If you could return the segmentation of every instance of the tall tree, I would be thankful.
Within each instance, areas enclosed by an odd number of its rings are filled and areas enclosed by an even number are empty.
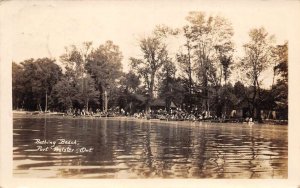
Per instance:
[[[156,81],[158,71],[163,65],[167,59],[167,52],[166,45],[162,42],[161,38],[155,35],[143,38],[140,42],[140,48],[144,56],[144,58],[142,59],[130,58],[131,64],[132,69],[136,71],[143,79],[146,86],[147,92],[148,102],[147,109],[145,110],[149,110],[149,103],[153,100],[154,96],[155,81]]]
[[[224,18],[219,16],[207,16],[202,12],[190,12],[187,19],[191,28],[191,33],[190,37],[193,45],[193,55],[196,61],[196,68],[199,85],[200,84],[202,92],[203,99],[203,109],[209,111],[210,103],[209,105],[210,97],[210,87],[212,86],[216,88],[216,89],[220,87],[220,77],[222,76],[221,71],[219,71],[222,67],[219,62],[219,52],[225,53],[227,51],[231,50],[232,44],[233,29],[230,22]]]
[[[261,120],[260,111],[260,107],[259,103],[261,95],[260,84],[262,80],[261,75],[266,69],[270,67],[272,57],[272,53],[274,40],[274,36],[272,36],[262,27],[258,28],[251,29],[249,33],[250,41],[244,44],[244,52],[245,54],[241,62],[241,68],[250,82],[253,90],[251,104],[252,102],[253,107],[251,111],[253,117],[256,117],[260,122]]]
[[[217,91],[217,98],[220,98],[220,102],[222,104],[217,106],[222,109],[217,109],[222,112],[221,115],[224,115],[225,119],[227,116],[227,108],[228,98],[227,96],[230,96],[230,88],[228,84],[228,79],[231,73],[231,69],[233,62],[231,54],[229,57],[226,53],[220,51],[220,55],[219,59],[221,67],[220,68],[220,79],[219,83],[222,84],[222,76],[224,79],[224,84],[222,88],[220,89],[224,90],[220,93],[218,90],[219,90],[219,87],[216,87]],[[222,96],[226,96],[226,97],[222,97]]]
[[[190,111],[194,102],[192,99],[193,99],[193,89],[194,85],[193,76],[194,68],[195,66],[193,62],[192,51],[193,48],[191,38],[191,30],[189,26],[184,26],[183,29],[183,33],[185,41],[185,44],[183,45],[186,49],[186,53],[181,52],[176,55],[177,61],[179,63],[179,67],[182,72],[182,75],[180,75],[185,81],[186,82],[187,94],[186,96],[188,104],[189,109],[188,110]]]
[[[65,66],[66,71],[65,75],[71,84],[71,87],[69,91],[73,91],[77,92],[71,95],[72,103],[72,107],[82,108],[86,108],[88,111],[89,102],[92,101],[97,102],[93,99],[100,94],[96,91],[95,84],[91,79],[86,69],[86,66],[88,62],[88,59],[93,50],[92,46],[92,42],[84,42],[79,46],[71,45],[70,47],[66,47],[66,52],[60,56],[61,60]],[[61,83],[62,85],[67,83]]]
[[[91,52],[88,57],[87,63],[85,67],[87,71],[95,81],[97,88],[100,92],[102,101],[102,109],[107,112],[108,108],[108,101],[112,95],[122,74],[122,64],[121,62],[123,57],[118,45],[116,45],[111,41],[106,41],[106,44],[101,45],[96,49]]]
[[[276,103],[276,110],[280,113],[279,115],[281,119],[288,119],[288,43],[286,42],[282,45],[278,45],[275,50],[275,54],[276,58],[275,61],[277,62],[275,66],[274,67],[274,71],[277,78],[276,83],[271,89],[275,103]]]

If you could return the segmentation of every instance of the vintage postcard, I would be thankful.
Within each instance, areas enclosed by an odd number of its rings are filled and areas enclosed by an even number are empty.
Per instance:
[[[298,75],[299,25],[297,21],[299,1],[187,1],[126,1],[0,1],[1,113],[1,165],[0,187],[140,187],[158,186],[163,187],[197,187],[201,186],[216,187],[222,186],[265,187],[299,187],[299,153],[297,109],[299,90],[297,86]]]

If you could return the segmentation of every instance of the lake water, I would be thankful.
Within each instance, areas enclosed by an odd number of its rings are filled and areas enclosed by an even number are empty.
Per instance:
[[[226,124],[215,124],[200,122],[176,122],[118,119],[88,119],[56,117],[31,116],[14,115],[13,124],[13,155],[14,177],[70,178],[287,178],[288,158],[288,126],[268,125]]]

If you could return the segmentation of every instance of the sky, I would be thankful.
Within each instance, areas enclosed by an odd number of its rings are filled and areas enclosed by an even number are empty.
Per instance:
[[[248,33],[251,28],[264,26],[269,33],[275,35],[277,44],[282,44],[289,39],[287,30],[288,10],[289,6],[281,1],[247,1],[216,1],[160,1],[156,0],[142,1],[133,0],[117,1],[102,1],[18,1],[18,3],[11,3],[15,10],[12,19],[12,35],[14,40],[12,43],[12,57],[14,62],[19,62],[29,58],[35,58],[48,57],[57,59],[59,62],[59,56],[65,52],[65,47],[72,44],[79,45],[85,41],[92,41],[95,48],[107,40],[111,40],[120,47],[124,57],[122,62],[124,71],[128,71],[129,57],[142,57],[138,44],[139,39],[151,33],[155,26],[159,24],[163,24],[173,27],[181,27],[187,23],[185,19],[189,11],[203,11],[208,14],[219,15],[226,18],[232,23],[235,33],[233,39],[237,50],[236,54],[241,55],[243,44],[248,41]],[[263,75],[264,85],[270,85],[272,72],[268,71]],[[175,54],[179,47],[176,43],[168,46],[171,50],[170,56]]]

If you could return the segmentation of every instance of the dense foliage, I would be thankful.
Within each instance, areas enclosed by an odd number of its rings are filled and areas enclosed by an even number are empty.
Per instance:
[[[157,26],[151,34],[140,39],[139,44],[141,52],[141,57],[130,57],[130,72],[122,72],[122,64],[123,56],[118,46],[111,41],[106,42],[95,49],[91,42],[85,42],[80,46],[69,46],[57,62],[53,59],[46,58],[38,59],[29,59],[22,62],[12,64],[13,105],[13,109],[36,110],[45,111],[49,110],[66,112],[71,109],[83,109],[95,111],[123,110],[129,114],[142,111],[148,112],[162,101],[165,110],[170,111],[174,106],[188,112],[197,111],[201,113],[205,112],[213,116],[226,118],[232,115],[233,110],[240,110],[243,117],[252,117],[258,120],[262,120],[262,112],[269,118],[275,110],[278,114],[276,118],[283,119],[288,119],[288,43],[280,45],[275,45],[274,36],[270,35],[263,27],[251,29],[249,33],[249,40],[243,45],[244,53],[241,57],[237,57],[232,37],[234,32],[230,22],[225,18],[218,16],[208,16],[202,12],[191,12],[187,17],[187,24],[181,28],[172,29],[166,26]],[[166,40],[175,36],[181,40],[182,45],[176,54],[171,55]],[[273,84],[268,88],[261,87],[264,72],[269,69],[273,69]],[[233,79],[236,73],[240,72],[243,78],[234,84]]]

